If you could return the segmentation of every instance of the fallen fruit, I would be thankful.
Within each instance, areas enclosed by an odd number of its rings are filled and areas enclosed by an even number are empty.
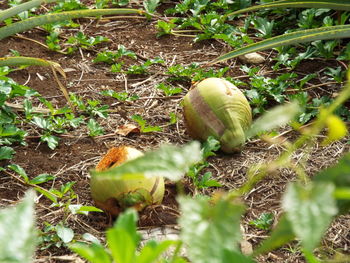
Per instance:
[[[192,138],[205,141],[210,135],[220,141],[222,150],[227,153],[231,153],[237,151],[245,142],[245,133],[251,125],[252,119],[251,108],[244,94],[235,86],[227,80],[216,78],[208,78],[198,83],[195,88],[189,91],[184,98],[183,104],[184,114],[187,130]]]
[[[122,179],[117,176],[115,178],[105,177],[99,177],[98,174],[91,177],[90,185],[92,197],[97,207],[114,216],[118,215],[123,210],[128,207],[133,207],[138,210],[141,210],[148,205],[157,204],[161,204],[164,194],[164,181],[163,177],[158,176],[133,179]],[[120,165],[143,155],[143,153],[132,147],[123,146],[111,148],[98,164],[96,167],[96,171],[103,171]]]

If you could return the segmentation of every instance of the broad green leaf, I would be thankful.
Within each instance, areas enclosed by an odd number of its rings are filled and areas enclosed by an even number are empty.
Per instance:
[[[344,188],[350,188],[350,153],[347,153],[337,164],[322,171],[312,178],[313,181],[318,182],[332,182],[336,187],[335,195],[337,192],[337,190]],[[350,209],[350,200],[337,200],[337,205],[340,213],[347,213]],[[338,199],[343,199],[342,197]]]
[[[16,164],[12,164],[7,166],[8,168],[14,171],[22,177],[26,183],[29,181],[28,175],[26,173],[24,169],[20,166]]]
[[[223,253],[224,253],[224,256],[221,262],[222,263],[257,263],[250,257],[246,256],[241,253],[237,251],[227,250],[225,249]]]
[[[56,178],[54,177],[56,176],[53,176],[49,174],[43,173],[45,174],[41,174],[30,180],[29,181],[30,184],[39,184],[50,181]]]
[[[136,263],[146,263],[159,262],[157,261],[156,261],[170,246],[175,245],[180,241],[166,240],[159,243],[155,241],[151,240],[142,248],[135,262]]]
[[[290,121],[300,112],[300,108],[297,102],[288,103],[280,106],[275,107],[266,113],[255,121],[253,123],[250,129],[246,133],[246,138],[250,138],[262,132],[270,131],[271,130],[282,126],[286,124]]]
[[[262,242],[262,244],[254,251],[253,255],[258,255],[263,254],[278,248],[287,243],[291,241],[295,238],[295,235],[291,226],[291,224],[288,220],[284,214],[280,219],[276,227],[268,238]]]
[[[335,115],[331,115],[327,117],[326,124],[328,129],[327,136],[324,140],[323,139],[322,145],[326,145],[330,144],[330,143],[341,139],[347,135],[347,128],[346,124],[337,116]]]
[[[74,236],[74,233],[72,229],[64,226],[62,224],[58,224],[56,227],[56,232],[58,236],[64,243],[68,243],[72,241]]]
[[[133,263],[135,262],[136,253],[136,249],[139,243],[140,237],[136,230],[136,224],[138,217],[136,211],[132,209],[129,209],[119,216],[117,221],[112,228],[107,231],[107,240],[108,246],[111,252],[114,262]]]
[[[254,43],[225,54],[213,60],[210,64],[221,62],[242,55],[249,53],[256,52],[277,47],[312,41],[321,40],[333,39],[348,38],[350,37],[350,25],[341,25],[337,26],[334,26],[303,30],[298,31],[285,34],[267,39],[260,42]]]
[[[34,221],[35,221],[34,214],[34,201],[35,195],[33,191],[29,191],[21,203],[14,207],[11,207],[0,210],[0,262],[25,263],[30,263],[35,250],[36,240],[36,233]]]
[[[55,2],[58,0],[33,0],[31,1],[25,2],[23,3],[7,9],[0,11],[0,22],[4,21],[4,20],[20,13],[24,11],[26,11],[35,7],[40,6],[38,5]]]
[[[160,1],[161,0],[146,0],[148,1],[143,1],[143,4],[146,11],[151,14],[154,13]]]
[[[242,9],[239,10],[228,14],[225,16],[227,17],[248,12],[256,11],[269,8],[324,8],[338,10],[350,11],[350,3],[347,3],[341,0],[319,0],[313,1],[307,0],[303,1],[297,0],[282,0],[280,1],[276,1],[265,4],[257,5]]]
[[[7,160],[12,159],[12,158],[15,153],[14,149],[10,147],[6,146],[2,146],[1,148],[0,146],[0,160]]]
[[[32,28],[46,24],[49,24],[62,21],[84,17],[95,16],[111,15],[126,14],[142,14],[143,11],[135,9],[85,9],[87,10],[71,11],[67,11],[65,12],[48,14],[40,16],[32,17],[25,20],[14,23],[0,28],[0,40],[13,35],[17,33],[23,32]]]
[[[111,252],[114,262],[133,263],[135,262],[136,251],[136,247],[137,247],[132,238],[132,237],[127,230],[119,227],[116,228],[108,229],[107,234],[108,246]]]
[[[92,263],[112,263],[111,259],[109,255],[103,246],[99,244],[93,243],[89,245],[82,243],[80,243],[76,242],[78,243],[69,244],[68,246],[71,250],[87,260]]]
[[[197,142],[192,142],[182,147],[178,147],[169,145],[164,145],[157,150],[152,152],[148,152],[143,156],[125,163],[117,167],[100,172],[95,171],[91,171],[92,176],[107,177],[118,177],[122,179],[139,178],[143,176],[149,177],[154,176],[162,176],[171,180],[176,181],[182,178],[182,177],[188,170],[190,166],[200,161],[202,154],[201,156],[200,144]]]
[[[312,253],[314,252],[304,249],[302,249],[303,254],[305,258],[308,263],[321,263],[321,261]],[[323,260],[322,262],[324,262]]]
[[[220,263],[224,262],[227,251],[239,251],[237,245],[241,238],[240,227],[240,220],[244,209],[242,205],[235,204],[226,200],[218,200],[216,204],[210,203],[208,197],[199,196],[195,197],[182,197],[178,198],[182,215],[178,221],[182,229],[181,234],[181,240],[185,243],[190,261],[194,263]]]
[[[337,214],[337,209],[335,201],[333,197],[334,187],[333,183],[327,183],[320,182],[316,183],[310,183],[304,186],[300,184],[294,183],[289,184],[283,198],[282,204],[283,208],[286,212],[286,216],[290,223],[295,234],[301,241],[303,247],[307,250],[312,251],[317,246],[325,231],[331,222],[333,217]]]
[[[133,242],[137,245],[138,244],[140,240],[140,236],[137,232],[137,228],[136,224],[138,220],[138,216],[135,210],[131,209],[127,209],[121,216],[120,214],[117,221],[115,224],[114,228],[116,228],[125,229],[129,234],[132,238]]]
[[[82,236],[83,239],[90,242],[97,244],[101,244],[98,238],[93,235],[89,233],[84,233]]]
[[[49,148],[53,150],[58,146],[59,142],[59,138],[56,136],[49,134],[44,134],[46,135],[41,136],[41,141],[46,142]]]

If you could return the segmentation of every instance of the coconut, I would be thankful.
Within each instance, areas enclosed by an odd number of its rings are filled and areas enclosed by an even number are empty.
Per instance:
[[[103,177],[96,174],[91,177],[90,186],[91,194],[96,206],[108,213],[114,216],[118,215],[123,210],[129,207],[133,207],[139,211],[140,210],[149,205],[161,203],[164,195],[164,181],[163,177],[158,176],[139,178],[122,179],[119,177]],[[96,171],[104,171],[108,169],[116,167],[124,163],[144,155],[142,152],[132,147],[123,146],[121,147],[112,147],[96,166]]]
[[[243,93],[235,86],[227,80],[218,78],[209,78],[200,82],[191,90],[185,96],[183,102],[184,117],[188,133],[192,138],[205,141],[210,135],[220,141],[222,150],[227,153],[231,153],[237,151],[245,142],[246,138],[245,133],[251,125],[252,119],[251,107]]]

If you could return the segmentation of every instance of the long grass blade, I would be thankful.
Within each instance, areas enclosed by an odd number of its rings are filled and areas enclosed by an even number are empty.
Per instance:
[[[32,0],[18,5],[2,11],[0,11],[0,22],[5,20],[6,19],[18,14],[24,11],[26,11],[35,7],[40,6],[40,5],[50,3],[58,1],[56,0]]]
[[[0,57],[0,67],[3,66],[21,66],[25,65],[36,66],[42,66],[49,67],[53,66],[58,69],[60,69],[61,68],[59,64],[55,62],[43,59],[31,57],[24,57],[21,56],[17,57]],[[64,75],[63,68],[62,70],[62,71]],[[62,75],[61,71],[60,74]]]
[[[316,1],[310,0],[301,1],[299,0],[280,0],[282,1],[277,1],[270,3],[265,4],[257,5],[247,8],[239,10],[236,11],[225,15],[225,17],[227,17],[239,14],[244,13],[260,10],[270,8],[326,8],[335,10],[339,10],[350,11],[350,3],[339,0],[314,0]]]
[[[303,30],[286,34],[268,39],[262,41],[257,43],[251,44],[242,48],[237,49],[231,52],[225,54],[217,58],[208,64],[213,64],[240,56],[245,54],[264,50],[274,48],[281,46],[289,45],[306,42],[321,40],[333,39],[348,38],[350,37],[350,25],[341,25],[339,26],[333,26],[313,29]]]
[[[74,108],[70,101],[67,90],[59,80],[58,76],[57,76],[56,72],[60,73],[65,79],[66,77],[65,73],[62,68],[58,63],[52,61],[31,57],[3,57],[1,58],[0,59],[0,67],[3,66],[21,66],[25,65],[36,66],[42,66],[49,67],[52,69],[54,77],[60,89],[70,106],[73,112],[74,112]]]
[[[28,18],[28,19],[11,24],[0,28],[0,40],[12,35],[28,30],[37,26],[73,19],[78,18],[92,16],[114,15],[117,14],[143,14],[145,11],[134,9],[95,9],[91,10],[79,10],[48,14],[40,16]]]

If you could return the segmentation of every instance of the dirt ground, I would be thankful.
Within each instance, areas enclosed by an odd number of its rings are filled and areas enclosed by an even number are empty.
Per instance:
[[[102,35],[109,38],[110,42],[101,44],[89,51],[81,50],[69,56],[50,51],[34,42],[14,37],[5,39],[0,42],[0,57],[8,55],[11,48],[17,50],[21,55],[48,59],[59,63],[67,72],[67,80],[61,79],[69,92],[73,92],[83,97],[101,100],[103,104],[111,105],[112,112],[107,119],[101,122],[105,130],[105,135],[93,138],[86,136],[87,132],[81,128],[60,136],[59,146],[55,150],[51,150],[41,142],[37,132],[30,128],[27,140],[28,146],[15,146],[16,155],[12,162],[21,165],[31,178],[42,173],[49,173],[57,177],[54,182],[46,183],[43,187],[59,186],[70,181],[77,182],[73,188],[77,195],[76,204],[93,205],[89,190],[89,169],[93,168],[110,147],[124,145],[133,146],[143,151],[154,149],[165,142],[180,145],[191,140],[185,131],[180,103],[182,97],[190,87],[192,83],[180,83],[185,92],[174,98],[167,98],[154,86],[166,78],[160,68],[152,74],[144,76],[131,76],[115,73],[111,73],[108,66],[91,62],[97,52],[104,49],[115,50],[121,44],[138,55],[138,62],[148,58],[162,57],[165,62],[165,67],[176,64],[188,65],[193,62],[205,63],[228,51],[228,47],[216,41],[207,41],[196,43],[189,37],[166,36],[156,39],[155,20],[140,18],[117,18],[102,20],[78,19],[81,26],[80,30],[91,36]],[[246,182],[246,171],[253,164],[260,162],[266,163],[275,158],[284,150],[281,146],[273,145],[258,139],[247,143],[240,153],[229,155],[220,153],[210,159],[211,167],[214,177],[224,185],[222,189],[234,189]],[[295,176],[291,171],[284,169],[277,174],[272,175],[257,184],[255,188],[243,198],[248,209],[242,220],[246,240],[256,247],[269,233],[255,228],[248,223],[264,212],[271,212],[277,217],[281,211],[280,199],[287,182],[294,180]],[[13,72],[9,76],[19,83],[24,84],[36,90],[55,105],[64,106],[66,102],[53,77],[50,69],[39,67],[30,67],[20,71]],[[165,199],[161,206],[151,207],[142,212],[140,216],[140,226],[144,229],[162,226],[175,226],[179,213],[175,199],[176,187],[168,181]],[[311,177],[318,171],[335,163],[342,155],[350,150],[348,138],[325,147],[317,145],[312,152],[306,167],[307,172]],[[349,254],[350,236],[350,215],[338,217],[329,229],[323,243],[324,253],[333,254],[337,251]],[[108,223],[107,215],[90,212],[89,216],[79,215],[70,215],[67,221],[77,235],[88,232],[102,239]],[[9,176],[0,174],[0,207],[11,205],[17,202],[27,188]],[[115,133],[116,129],[123,124],[134,123],[130,117],[135,114],[141,114],[150,124],[163,126],[163,131],[146,134],[132,134],[124,136]],[[41,197],[36,206],[37,224],[41,230],[46,223],[57,224],[64,216],[63,208],[53,208],[45,197]],[[77,257],[64,247],[58,248],[52,247],[46,250],[37,250],[36,262],[60,262],[69,261],[78,262]],[[259,258],[259,262],[304,262],[299,251],[292,245]],[[99,90],[112,89],[116,91],[126,91],[138,95],[141,99],[131,102],[122,102],[99,95]],[[335,60],[307,61],[295,70],[307,73],[316,72],[326,65],[340,66]],[[46,34],[37,28],[22,35],[26,37],[44,43]],[[227,75],[235,77],[244,74],[238,69],[242,62],[235,60],[227,62],[231,69]],[[169,118],[168,112],[176,112],[180,118],[176,125],[167,125]],[[284,138],[292,140],[298,135],[287,127],[281,130]],[[272,66],[268,58],[263,66],[268,70]],[[189,192],[194,191],[193,186],[185,179]],[[294,155],[296,162],[302,158],[303,152]],[[71,34],[72,28],[65,33]],[[204,190],[209,194],[213,190]],[[216,67],[225,66],[221,64]]]

